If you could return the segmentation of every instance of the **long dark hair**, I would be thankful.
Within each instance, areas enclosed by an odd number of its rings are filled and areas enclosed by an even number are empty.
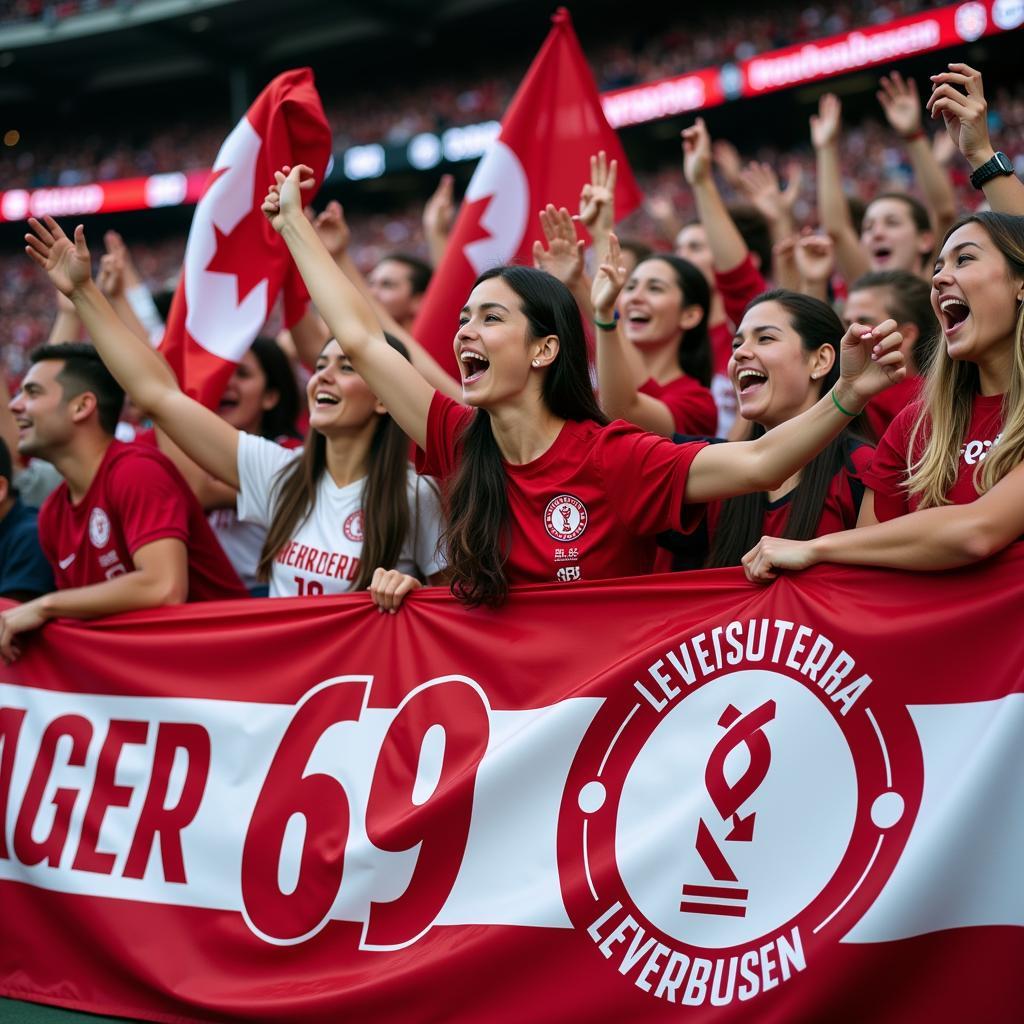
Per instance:
[[[507,597],[509,585],[504,571],[509,549],[507,481],[501,454],[494,437],[489,414],[480,408],[469,421],[460,439],[461,455],[458,468],[450,480],[446,491],[448,524],[441,541],[447,561],[452,594],[468,606],[499,606]],[[595,399],[590,380],[585,336],[578,308],[569,288],[547,273],[524,266],[501,266],[483,272],[473,286],[498,277],[516,293],[529,326],[529,339],[555,335],[559,340],[558,353],[543,375],[542,396],[546,409],[562,419],[577,421],[592,420],[602,425],[608,422]]]
[[[266,380],[266,388],[277,393],[279,401],[271,408],[263,411],[259,430],[260,436],[272,440],[282,437],[299,437],[295,424],[299,410],[299,389],[291,363],[287,355],[273,339],[265,336],[257,336],[251,346],[251,351],[259,364]]]
[[[820,300],[784,289],[775,289],[756,297],[748,305],[744,313],[765,302],[776,302],[784,308],[807,353],[812,353],[825,344],[831,345],[837,354],[832,366],[820,381],[819,395],[825,395],[838,379],[840,342],[844,333],[842,322],[830,306]],[[783,537],[803,540],[814,536],[832,479],[842,468],[852,431],[848,427],[804,468],[792,498]],[[738,566],[742,558],[761,538],[768,496],[762,491],[724,500],[707,563],[708,567]],[[761,425],[755,424],[752,436],[756,438],[766,433]]]
[[[697,305],[702,311],[702,317],[694,327],[686,330],[680,341],[677,358],[680,367],[686,375],[693,378],[706,388],[710,386],[712,375],[712,362],[710,341],[708,331],[708,319],[711,301],[710,287],[702,272],[692,262],[671,254],[657,253],[642,262],[657,260],[665,263],[671,267],[682,295],[682,305]]]
[[[412,525],[408,497],[409,439],[389,414],[382,414],[370,442],[369,470],[363,486],[362,503],[364,536],[358,574],[353,583],[353,590],[367,589],[375,567],[393,568],[397,562]],[[313,429],[307,438],[302,455],[284,468],[275,483],[274,519],[270,525],[257,569],[257,576],[262,582],[269,579],[275,557],[280,550],[308,518],[315,506],[319,481],[326,470],[326,437]],[[403,343],[390,335],[385,335],[388,343],[408,360],[409,354]]]

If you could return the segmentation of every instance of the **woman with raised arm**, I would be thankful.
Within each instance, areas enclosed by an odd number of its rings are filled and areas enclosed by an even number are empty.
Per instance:
[[[656,533],[689,524],[704,501],[778,487],[829,442],[873,395],[903,375],[900,339],[886,324],[871,332],[851,329],[843,339],[841,376],[831,394],[811,409],[754,442],[725,445],[677,445],[621,422],[607,425],[593,398],[588,376],[584,332],[577,307],[566,287],[540,270],[499,266],[481,275],[452,327],[467,408],[435,392],[413,367],[388,346],[368,304],[334,264],[302,212],[302,190],[312,184],[308,167],[279,171],[262,209],[284,238],[313,299],[353,365],[422,450],[418,467],[444,479],[449,516],[445,545],[453,592],[468,604],[499,605],[515,583],[585,580],[643,573],[652,566]],[[610,323],[625,269],[604,263],[595,280],[593,296],[597,319]]]
[[[408,462],[408,439],[358,373],[338,342],[332,339],[322,349],[307,387],[310,433],[303,451],[290,451],[265,438],[242,431],[183,393],[163,359],[122,324],[91,278],[89,255],[82,226],[77,226],[73,244],[51,217],[41,222],[31,218],[26,251],[48,273],[53,284],[72,301],[103,360],[134,401],[185,454],[214,477],[238,491],[238,518],[263,525],[268,530],[256,574],[269,582],[271,597],[328,594],[371,588],[381,610],[391,609],[391,593],[400,586],[403,593],[427,580],[437,583],[441,568],[435,554],[441,522],[437,493],[430,481],[415,477]],[[406,367],[406,353],[399,343],[381,338],[381,344]]]
[[[602,408],[610,418],[625,420],[666,438],[676,433],[691,435],[714,435],[719,413],[709,389],[712,371],[707,322],[711,294],[703,274],[689,262],[668,254],[650,257],[640,263],[626,281],[611,321],[598,323],[597,357],[598,385]],[[609,238],[607,262],[619,267],[622,257],[614,233]]]
[[[899,412],[882,439],[865,479],[868,485],[857,529],[804,542],[764,538],[743,558],[748,578],[765,583],[783,569],[801,569],[822,562],[924,570],[948,569],[987,558],[1024,534],[1024,349],[1024,217],[981,212],[959,222],[944,240],[932,280],[931,301],[944,335],[930,365],[922,399]]]
[[[839,375],[838,350],[845,328],[831,307],[815,298],[779,288],[759,296],[748,306],[735,337],[728,371],[737,395],[740,415],[754,424],[753,437],[759,437],[808,410],[837,383]],[[763,535],[805,539],[854,527],[865,488],[861,478],[870,465],[872,448],[853,432],[851,423],[805,466],[774,491],[748,494],[708,504],[704,530],[697,532],[705,550],[694,551],[694,544],[676,534],[661,541],[677,558],[670,566],[660,560],[659,568],[686,569],[703,563],[710,567],[738,566],[748,549]]]

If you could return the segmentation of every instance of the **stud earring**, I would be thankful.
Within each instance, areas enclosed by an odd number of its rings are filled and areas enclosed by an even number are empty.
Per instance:
[[[534,358],[531,365],[534,367],[538,367],[540,364],[539,365],[539,360],[535,359]]]

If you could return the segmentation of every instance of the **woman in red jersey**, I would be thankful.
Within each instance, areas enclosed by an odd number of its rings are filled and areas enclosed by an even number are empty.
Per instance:
[[[639,263],[622,288],[618,306],[618,327],[599,331],[597,349],[598,385],[602,408],[611,419],[623,419],[668,438],[677,433],[689,435],[714,435],[719,414],[710,390],[712,369],[707,324],[711,293],[703,274],[689,262],[671,255],[655,255]],[[617,267],[620,262],[617,243],[609,252],[608,261]]]
[[[743,559],[749,578],[766,582],[781,569],[801,569],[822,561],[923,570],[939,570],[967,564],[995,553],[1024,534],[1024,361],[1024,217],[982,212],[959,222],[945,237],[933,274],[931,300],[944,336],[930,366],[922,400],[911,404],[896,416],[880,443],[866,480],[868,487],[857,530],[799,543],[766,537]]]
[[[657,532],[685,527],[703,502],[778,487],[829,442],[873,395],[904,375],[899,337],[887,323],[871,332],[853,328],[842,340],[842,375],[828,398],[754,442],[726,445],[677,445],[621,422],[606,425],[589,385],[584,334],[577,306],[565,286],[541,271],[523,267],[498,267],[481,274],[458,318],[454,340],[467,408],[439,394],[405,361],[394,357],[367,302],[335,266],[302,213],[302,189],[312,185],[310,169],[299,167],[278,172],[262,209],[286,242],[320,312],[356,368],[422,450],[417,467],[444,480],[450,522],[444,538],[453,592],[468,604],[500,605],[512,583],[588,580],[642,573],[651,569]],[[604,264],[592,291],[598,325],[611,322],[625,270]]]
[[[737,330],[728,371],[737,395],[740,416],[755,424],[753,437],[759,437],[802,414],[829,392],[839,378],[838,351],[844,328],[834,311],[820,300],[779,288],[759,296],[748,307]],[[708,567],[739,566],[743,556],[762,535],[805,539],[854,527],[865,488],[861,477],[870,465],[872,448],[847,427],[805,466],[774,491],[747,494],[707,504],[704,547]],[[701,565],[703,552],[693,552],[692,545],[675,535],[663,542],[678,556],[671,568],[680,569]],[[669,568],[660,560],[659,568]]]

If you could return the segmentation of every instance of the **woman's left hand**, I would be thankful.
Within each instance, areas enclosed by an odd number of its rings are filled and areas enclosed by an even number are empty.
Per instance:
[[[757,583],[767,583],[775,579],[779,570],[803,570],[817,563],[817,559],[814,555],[813,541],[799,541],[775,537],[764,536],[742,559],[742,564],[748,580]]]
[[[602,263],[592,282],[591,300],[597,319],[606,320],[613,318],[616,301],[626,281],[626,268],[621,262],[621,249],[617,236],[612,232],[608,237],[608,251],[606,261]]]
[[[894,319],[888,319],[872,329],[853,322],[843,336],[840,347],[840,379],[837,385],[837,396],[845,408],[855,405],[862,407],[870,398],[903,379],[907,372],[902,348],[903,338]]]
[[[379,567],[374,572],[368,591],[379,612],[395,614],[399,609],[406,595],[411,592],[422,588],[423,584],[416,578],[393,569],[389,570]]]

